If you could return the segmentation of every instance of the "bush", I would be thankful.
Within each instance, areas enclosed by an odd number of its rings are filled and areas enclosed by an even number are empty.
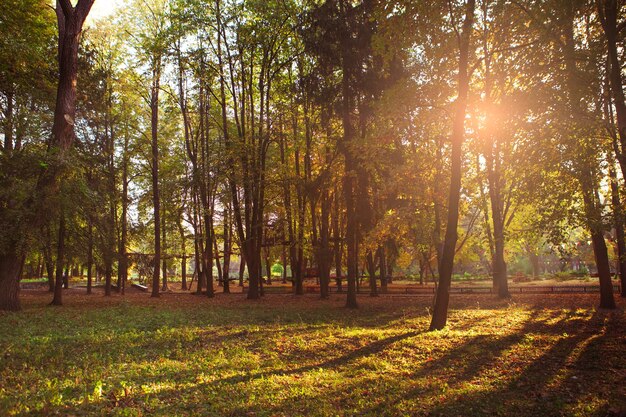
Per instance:
[[[573,278],[572,272],[570,271],[560,271],[553,274],[552,273],[552,278],[559,282],[565,281],[569,280]]]
[[[453,274],[452,277],[452,281],[468,281],[476,279],[477,278],[473,275],[467,272],[462,273],[464,274]]]

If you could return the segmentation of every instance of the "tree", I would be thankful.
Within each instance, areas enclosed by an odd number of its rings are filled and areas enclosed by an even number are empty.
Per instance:
[[[0,13],[3,17],[0,28],[0,134],[4,138],[0,144],[0,254],[0,310],[19,310],[19,277],[23,262],[29,249],[36,246],[34,235],[49,225],[32,222],[33,194],[40,171],[39,161],[44,160],[45,144],[49,139],[50,126],[47,114],[54,105],[54,80],[51,74],[55,72],[53,61],[50,57],[54,52],[55,33],[53,13],[48,4],[41,0],[26,1],[7,1],[0,3]],[[47,246],[46,266],[52,274],[53,249]]]
[[[142,62],[148,62],[147,68],[140,68],[146,71],[146,82],[150,82],[149,94],[146,98],[150,111],[150,158],[151,192],[153,209],[154,261],[151,297],[159,297],[161,250],[161,199],[159,187],[159,117],[161,85],[161,81],[170,35],[167,0],[138,0],[132,4],[132,8],[127,18],[139,23],[132,28],[132,38],[136,48],[140,51]]]
[[[470,73],[469,75],[470,44],[474,21],[475,0],[467,0],[464,5],[465,17],[460,31],[455,25],[454,29],[457,37],[459,56],[458,85],[458,94],[455,104],[455,112],[451,139],[452,147],[450,186],[448,200],[448,214],[446,231],[439,271],[439,282],[430,326],[430,330],[439,330],[446,326],[449,300],[449,292],[456,248],[462,173],[462,149],[465,132],[465,122]],[[451,14],[451,19],[454,25],[455,19]]]
[[[74,125],[76,106],[77,65],[79,41],[84,22],[90,10],[94,0],[79,0],[75,7],[71,5],[70,0],[58,0],[56,4],[56,12],[58,27],[58,54],[59,76],[51,139],[48,148],[48,156],[54,161],[44,169],[40,176],[37,186],[38,194],[44,196],[41,201],[47,201],[44,195],[52,195],[59,186],[59,181],[62,177],[65,156],[71,148],[75,138]],[[17,296],[18,292],[19,275],[24,258],[21,253],[24,248],[18,248],[18,241],[8,242],[0,259],[0,309],[17,310],[20,306]],[[57,266],[62,265],[64,260],[63,241],[65,237],[65,228],[63,212],[60,216],[59,239],[59,250],[57,256]],[[61,305],[62,275],[57,271],[53,304]],[[4,148],[8,149],[9,136]]]

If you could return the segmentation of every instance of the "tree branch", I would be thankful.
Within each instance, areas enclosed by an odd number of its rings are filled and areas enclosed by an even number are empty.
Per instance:
[[[95,0],[79,0],[76,6],[75,12],[77,15],[77,20],[81,29],[87,15],[88,15]],[[70,0],[65,0],[68,1]]]
[[[64,16],[67,18],[71,16],[74,10],[70,2],[70,0],[57,0],[57,11],[60,7],[62,11]],[[58,11],[57,14],[58,16]]]

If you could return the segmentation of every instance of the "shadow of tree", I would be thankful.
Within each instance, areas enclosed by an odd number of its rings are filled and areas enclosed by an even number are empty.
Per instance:
[[[94,343],[76,338],[77,344],[69,349],[59,366],[89,365],[90,357],[81,352],[87,351],[106,354],[109,344],[129,343],[125,351],[136,362],[162,360],[175,351],[172,370],[165,361],[148,369],[141,368],[130,382],[136,386],[162,384],[162,388],[148,396],[137,389],[119,401],[119,407],[128,406],[146,414],[180,415],[183,400],[185,413],[205,415],[323,415],[327,414],[383,416],[388,415],[568,415],[588,402],[592,405],[583,415],[605,415],[621,410],[623,402],[612,399],[606,384],[625,386],[624,329],[624,317],[602,312],[578,313],[576,309],[535,309],[505,329],[485,328],[483,322],[493,313],[488,310],[465,316],[447,333],[435,334],[406,328],[425,318],[415,309],[409,312],[384,309],[378,317],[373,307],[366,311],[325,320],[332,312],[314,318],[308,310],[298,316],[289,315],[297,310],[288,308],[249,317],[239,313],[222,321],[226,326],[201,327],[216,320],[214,316],[177,317],[164,324],[157,319],[140,325],[127,327],[127,333],[114,334],[107,340]],[[335,374],[337,380],[313,390],[292,391],[260,406],[251,400],[266,381],[284,380],[287,385],[322,382],[327,374]],[[396,358],[408,349],[424,351],[431,340],[435,347],[430,360],[403,365],[401,373],[378,374],[372,364],[378,356],[392,355]],[[315,352],[292,347],[288,353],[270,358],[254,357],[272,348],[279,338],[314,338],[322,334],[334,334],[333,338],[320,344]],[[259,362],[248,368],[230,359],[219,363],[185,361],[188,357],[231,348],[250,355],[250,360]],[[92,413],[102,409],[102,404],[77,404],[49,409],[64,414]],[[545,346],[545,351],[514,364],[509,362],[509,354],[513,351],[523,354],[526,345],[533,345],[535,353]],[[358,329],[359,336],[337,337],[345,327]],[[597,375],[602,369],[608,372],[606,381],[591,380],[584,375]],[[498,381],[490,382],[490,372],[499,372]],[[121,383],[123,376],[114,376],[112,385]],[[38,348],[50,348],[55,344],[41,342]],[[221,398],[221,403],[211,404],[214,398]],[[192,334],[183,334],[187,328],[193,328]],[[80,393],[68,392],[70,396],[78,398]],[[105,392],[104,403],[112,401]],[[204,371],[207,378],[197,378]]]
[[[585,415],[607,416],[615,399],[608,395],[607,386],[610,382],[587,379],[579,376],[571,377],[575,371],[602,357],[607,344],[614,347],[620,341],[615,339],[609,330],[613,315],[597,312],[582,327],[577,319],[571,323],[559,322],[542,329],[528,329],[540,334],[563,332],[563,336],[539,357],[534,360],[520,373],[514,376],[504,385],[450,397],[445,401],[435,406],[429,413],[434,416],[445,416],[466,414],[479,415],[513,415],[523,413],[528,415],[555,416],[578,414],[574,408],[580,399],[588,403],[582,405]],[[623,359],[615,359],[621,364],[612,369],[619,370],[625,369]],[[620,356],[613,348],[610,357],[615,358]],[[619,411],[624,403],[623,398],[616,406]],[[606,364],[602,364],[601,369],[606,369]]]

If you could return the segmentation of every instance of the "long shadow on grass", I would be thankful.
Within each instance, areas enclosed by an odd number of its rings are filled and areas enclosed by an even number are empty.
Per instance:
[[[289,376],[308,372],[319,369],[331,370],[350,365],[354,361],[382,352],[391,345],[397,342],[419,335],[421,332],[414,331],[400,334],[375,341],[345,354],[329,360],[291,369],[263,371],[247,375],[228,377],[209,382],[195,383],[192,389],[197,395],[198,400],[184,405],[192,409],[206,399],[201,393],[211,386],[218,389],[239,384],[246,384],[256,380],[278,376]],[[164,406],[158,411],[168,415],[180,406],[180,389],[164,389],[155,394]],[[193,380],[196,375],[195,371],[183,371],[168,375],[167,381],[174,381],[178,383]],[[132,396],[125,399],[127,404],[143,407],[143,396],[139,397]],[[227,415],[246,415],[244,408],[238,408],[233,404],[233,408]],[[219,414],[217,409],[212,411]],[[69,408],[63,411],[70,412]]]
[[[590,404],[596,404],[595,409],[588,414],[598,416],[626,416],[626,357],[623,350],[626,345],[626,332],[624,326],[624,313],[619,311],[608,313],[600,313],[598,320],[602,325],[602,331],[596,332],[579,345],[570,356],[558,380],[552,390],[564,393],[555,401],[558,405],[554,414],[574,414],[578,406],[586,407]]]
[[[539,317],[539,311],[534,311],[520,329],[514,333],[503,337],[480,335],[448,351],[442,356],[426,363],[409,378],[414,381],[427,381],[431,375],[437,375],[440,379],[444,373],[444,379],[448,386],[456,387],[473,380],[490,367],[497,365],[498,358],[507,350],[523,341],[526,335],[535,334],[553,335],[562,333],[566,330],[572,332],[580,331],[580,324],[579,320],[569,323],[560,310],[551,312],[546,316]],[[438,396],[444,393],[436,391],[441,388],[436,385],[420,384],[418,388],[403,390],[404,394],[397,396],[384,396],[385,400],[374,407],[363,411],[363,415],[385,415],[389,413],[405,411],[397,409],[397,404],[403,401],[415,402],[419,404],[421,398]],[[470,414],[470,409],[460,410],[451,407],[445,408],[439,406],[429,412],[436,414],[446,415]],[[471,400],[466,403],[475,406]],[[550,320],[556,323],[547,324]]]
[[[62,345],[63,355],[55,355],[57,369],[64,369],[69,366],[102,369],[101,373],[109,375],[112,370],[110,364],[120,360],[119,355],[120,349],[112,346],[122,347],[126,360],[132,359],[132,363],[151,362],[168,355],[172,351],[181,352],[181,345],[185,350],[185,355],[201,355],[208,349],[235,346],[253,351],[262,349],[263,345],[274,339],[279,331],[288,338],[292,333],[305,334],[309,328],[314,332],[321,318],[303,314],[292,320],[272,321],[275,315],[263,314],[261,318],[250,318],[239,316],[225,320],[239,327],[245,326],[243,330],[231,331],[225,334],[215,327],[192,335],[178,334],[176,327],[197,328],[202,321],[202,317],[195,317],[186,323],[181,320],[182,316],[165,317],[167,322],[162,323],[158,316],[128,325],[117,331],[111,331],[106,338],[96,338],[97,334],[72,332],[59,338],[43,338],[32,343],[32,347],[39,351],[58,351]],[[142,372],[131,379],[130,384],[147,384],[164,382],[193,383],[195,392],[201,392],[203,387],[209,385],[222,387],[241,382],[247,382],[276,375],[290,375],[308,372],[318,368],[333,369],[363,357],[379,353],[395,342],[418,335],[420,332],[407,332],[370,343],[333,359],[292,369],[283,369],[260,372],[249,375],[228,377],[217,381],[195,384],[199,370],[193,368],[164,373],[159,372],[148,375]],[[324,324],[329,327],[350,325],[370,327],[376,325],[384,329],[388,323],[407,316],[404,312],[394,312],[387,309],[380,317],[372,318],[370,312],[336,318]],[[26,351],[15,355],[10,363],[5,363],[6,368],[13,368],[22,363],[27,363],[35,368],[48,366],[40,362],[45,356],[33,358]],[[156,395],[160,398],[176,401],[180,391],[164,389]],[[84,387],[76,387],[63,395],[67,398],[78,399],[84,392]],[[270,327],[260,330],[252,330],[248,326],[266,323]],[[84,381],[90,387],[97,381]],[[136,403],[141,404],[142,398],[135,397]],[[338,343],[335,351],[343,347]],[[278,324],[282,329],[271,328]],[[88,324],[81,331],[89,330]],[[126,308],[119,308],[120,312],[125,312]],[[286,363],[294,363],[289,358]],[[111,384],[116,385],[115,380],[111,380]],[[169,331],[162,334],[161,329]],[[209,322],[214,318],[209,316]]]
[[[341,393],[321,393],[303,398],[288,398],[265,411],[272,413],[288,412],[305,400],[310,404],[328,403],[329,399],[337,404],[337,408],[353,410],[359,415],[378,416],[402,412],[396,408],[396,403],[403,399],[402,396],[394,396],[394,393],[409,391],[412,395],[432,393],[433,387],[414,389],[409,388],[409,380],[428,379],[430,375],[436,374],[440,377],[444,369],[452,373],[448,382],[469,378],[477,373],[503,351],[521,339],[530,323],[538,316],[539,312],[533,312],[519,332],[503,338],[487,335],[478,335],[467,338],[446,351],[444,355],[423,365],[420,369],[410,376],[400,379],[387,379],[388,384],[378,384],[386,377],[382,375],[368,379],[358,378],[341,387]],[[348,367],[351,361],[363,356],[358,350],[332,360],[330,369],[340,366]],[[408,333],[384,340],[392,343],[386,343],[379,349],[372,349],[372,354],[379,353],[391,344],[408,338]],[[365,390],[370,397],[368,401],[375,402],[382,399],[376,406],[362,411],[362,400],[359,396]],[[244,415],[256,411],[255,407],[236,409],[234,414]],[[477,325],[480,319],[464,320],[463,327]],[[297,373],[319,368],[328,369],[320,365],[296,369]],[[557,318],[558,312],[546,317],[547,320]],[[244,382],[244,379],[228,382]],[[414,332],[415,336],[423,332]]]
[[[563,333],[563,337],[522,371],[511,378],[501,386],[458,396],[450,396],[447,400],[430,410],[430,414],[435,416],[462,415],[527,415],[558,416],[567,413],[567,407],[576,401],[576,396],[584,392],[599,392],[601,384],[596,380],[580,380],[576,390],[566,388],[567,384],[573,385],[572,380],[565,379],[565,384],[557,380],[565,377],[558,374],[570,366],[570,360],[578,349],[584,349],[578,360],[592,354],[593,346],[586,343],[595,338],[595,345],[606,343],[606,334],[600,336],[598,332],[602,327],[602,320],[595,314],[582,328],[577,320],[572,323],[560,322],[535,332],[542,334]],[[598,410],[598,415],[606,415],[606,409]]]
[[[293,369],[264,371],[246,375],[238,375],[194,386],[194,390],[201,392],[204,386],[222,387],[249,383],[256,380],[268,378],[275,376],[288,376],[301,374],[320,369],[325,370],[344,369],[360,359],[379,354],[395,343],[417,336],[424,332],[414,331],[400,334],[375,341],[345,354],[326,361],[299,367]],[[489,336],[479,335],[471,338],[456,346],[442,357],[428,365],[426,369],[422,369],[422,377],[446,363],[450,363],[454,359],[465,358],[469,355],[474,355],[473,360],[467,362],[462,374],[472,374],[477,373],[482,365],[481,356],[476,351],[476,347],[490,345],[496,342],[500,348],[500,351],[489,350],[488,355],[495,357],[502,350],[523,336],[523,329],[520,335],[511,336],[500,340]],[[300,401],[328,401],[328,393],[320,393],[322,394],[296,398],[288,398],[282,402],[274,404],[272,408],[264,408],[264,412],[275,412],[284,411],[288,412]],[[342,399],[348,401],[358,387],[368,382],[360,379],[355,383],[354,389],[345,389]],[[232,411],[233,415],[244,415],[249,412],[254,412],[256,407],[236,408]],[[158,394],[162,400],[176,394],[162,391]],[[370,414],[380,414],[380,410],[370,410]],[[388,398],[388,393],[381,393],[381,398]],[[455,372],[462,368],[460,364],[455,368]]]
[[[188,354],[208,348],[233,344],[255,350],[260,341],[272,339],[279,333],[287,337],[329,327],[383,327],[405,316],[403,312],[387,308],[377,315],[367,311],[347,314],[343,308],[330,309],[321,313],[316,310],[303,312],[293,305],[283,309],[270,309],[258,307],[252,313],[240,307],[228,307],[221,311],[200,311],[196,314],[187,316],[177,311],[171,313],[148,307],[135,308],[123,305],[109,308],[109,315],[104,316],[102,312],[88,311],[84,318],[85,324],[80,326],[65,325],[60,331],[56,326],[41,327],[36,333],[37,339],[33,339],[33,334],[6,336],[7,344],[4,350],[11,348],[13,356],[11,363],[4,363],[5,367],[26,363],[35,367],[45,367],[50,360],[50,353],[33,356],[32,352],[57,352],[62,345],[64,355],[58,356],[57,367],[82,366],[93,367],[93,358],[84,353],[97,354],[100,362],[105,363],[118,360],[122,346],[124,354],[135,362],[156,360],[183,345],[189,350]],[[244,329],[233,332],[223,330],[229,328]]]
[[[323,369],[328,370],[347,365],[351,362],[362,358],[380,353],[392,344],[418,335],[423,332],[414,331],[404,333],[378,340],[351,351],[345,354],[326,361],[312,364],[292,369],[265,371],[243,376],[236,376],[220,379],[212,382],[212,384],[232,384],[242,382],[248,382],[256,379],[267,378],[273,376],[286,376],[303,373],[318,369]]]

